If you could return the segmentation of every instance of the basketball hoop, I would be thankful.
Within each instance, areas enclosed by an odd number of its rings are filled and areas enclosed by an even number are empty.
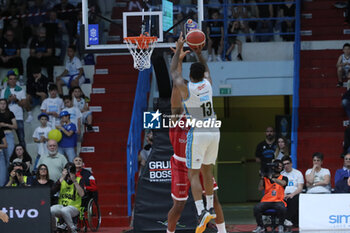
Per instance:
[[[141,34],[140,36],[136,37],[125,37],[124,39],[124,43],[126,43],[128,49],[133,57],[134,63],[134,68],[139,70],[142,71],[142,70],[150,68],[151,66],[150,58],[153,52],[155,46],[157,42],[157,37],[152,37],[147,34],[149,33],[146,33],[146,35]]]

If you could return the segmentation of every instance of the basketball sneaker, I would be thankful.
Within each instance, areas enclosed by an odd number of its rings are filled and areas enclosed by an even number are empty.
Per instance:
[[[259,233],[261,233],[265,232],[265,228],[260,226],[257,226],[257,228],[251,232]]]
[[[28,116],[26,120],[25,121],[26,123],[30,123],[33,119],[33,118],[32,114],[28,114]]]
[[[293,223],[287,219],[285,219],[284,224],[284,225],[288,227],[293,226]]]
[[[71,228],[71,233],[78,233],[77,228],[76,226],[75,226]]]
[[[209,211],[209,212],[213,219],[217,218],[216,217],[215,209],[214,208],[210,208]]]
[[[284,233],[284,226],[283,225],[279,225],[278,228],[278,233]]]
[[[63,224],[59,224],[58,223],[57,228],[61,230],[66,230],[68,226],[67,225],[66,223],[61,223]]]
[[[201,214],[198,218],[198,225],[196,229],[195,233],[201,233],[205,231],[206,227],[208,222],[213,218],[209,212],[210,211],[204,210],[203,210]]]

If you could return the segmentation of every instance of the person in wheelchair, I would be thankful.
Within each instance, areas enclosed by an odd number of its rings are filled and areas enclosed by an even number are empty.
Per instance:
[[[76,177],[81,177],[85,190],[85,195],[82,199],[82,203],[83,211],[87,213],[87,222],[84,222],[85,224],[88,223],[88,225],[92,231],[96,231],[99,229],[101,222],[101,215],[98,203],[98,191],[95,179],[92,173],[92,171],[86,168],[83,168],[84,164],[82,157],[76,156],[73,161],[76,167]],[[84,226],[87,227],[87,225]]]
[[[75,177],[76,169],[74,163],[68,162],[62,172],[62,175],[59,180],[55,183],[54,188],[54,192],[60,191],[58,202],[58,204],[51,206],[52,229],[55,233],[57,229],[56,224],[56,217],[62,218],[68,226],[72,233],[76,233],[77,229],[73,222],[73,218],[79,215],[82,201],[82,198],[85,194],[83,182],[81,177]]]
[[[265,170],[262,171],[260,182],[258,187],[260,191],[264,190],[264,195],[260,202],[254,208],[254,214],[257,224],[257,228],[253,231],[258,233],[265,232],[265,227],[263,223],[262,216],[266,210],[272,209],[275,210],[279,221],[278,228],[279,233],[284,233],[284,228],[283,224],[285,219],[287,208],[286,209],[287,204],[284,200],[284,194],[285,188],[288,183],[288,178],[280,174],[283,169],[283,165],[281,160],[274,160],[274,163],[268,163]]]
[[[73,163],[75,164],[76,168],[76,177],[81,177],[84,186],[85,192],[86,190],[85,195],[83,198],[83,202],[82,206],[86,207],[87,206],[87,202],[92,198],[94,198],[97,202],[97,187],[95,179],[93,175],[92,176],[92,172],[85,168],[83,168],[84,162],[83,164],[83,159],[78,156],[74,158]]]

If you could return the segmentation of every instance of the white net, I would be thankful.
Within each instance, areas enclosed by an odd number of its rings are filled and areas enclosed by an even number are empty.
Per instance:
[[[145,69],[147,69],[151,67],[151,63],[150,59],[154,49],[155,45],[157,42],[157,38],[151,37],[141,37],[137,39],[133,38],[124,38],[124,42],[127,46],[130,52],[133,57],[134,63],[134,68],[137,69],[141,71]]]

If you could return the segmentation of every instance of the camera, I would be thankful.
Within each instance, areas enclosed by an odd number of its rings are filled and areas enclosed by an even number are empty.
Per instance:
[[[25,175],[24,174],[23,170],[19,169],[15,170],[15,173],[21,176]]]
[[[68,162],[65,166],[65,170],[66,169],[68,174],[66,175],[65,180],[67,183],[71,184],[72,182],[70,178],[70,173],[75,174],[76,172],[76,168],[74,163],[69,162],[69,164]]]
[[[68,164],[70,165],[66,167],[66,169],[68,173],[72,173],[75,174],[76,173],[76,169],[75,165]]]
[[[263,177],[267,177],[267,178],[274,174],[276,169],[279,167],[279,161],[275,161],[271,163],[266,163],[266,164],[261,172]]]

